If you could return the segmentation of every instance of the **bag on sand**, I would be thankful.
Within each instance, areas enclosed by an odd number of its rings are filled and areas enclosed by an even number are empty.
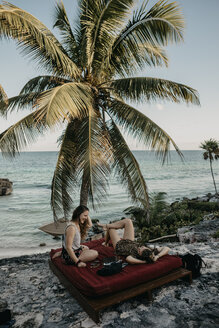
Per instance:
[[[106,266],[103,266],[103,268],[97,271],[97,274],[103,276],[107,276],[115,274],[121,272],[122,268],[122,262],[113,262]]]
[[[198,254],[194,254],[188,253],[184,255],[179,255],[179,257],[181,257],[183,265],[183,267],[192,272],[192,278],[196,278],[200,276],[201,274],[200,269],[201,271],[202,265],[202,263],[204,263],[206,267],[206,265],[202,259]]]
[[[123,263],[122,260],[117,260],[116,257],[111,257],[107,258],[104,258],[103,261],[103,268],[97,271],[97,274],[102,276],[106,276],[113,275],[122,271],[122,269],[129,263]]]

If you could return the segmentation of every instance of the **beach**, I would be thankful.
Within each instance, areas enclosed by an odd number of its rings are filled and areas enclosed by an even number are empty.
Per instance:
[[[123,303],[112,306],[103,311],[101,317],[101,323],[98,325],[94,323],[82,309],[77,302],[60,283],[57,278],[50,270],[48,265],[49,253],[30,255],[7,259],[0,260],[0,278],[2,282],[0,286],[1,300],[7,301],[8,307],[12,311],[12,316],[15,321],[14,328],[22,327],[45,328],[58,327],[56,328],[101,327],[107,328],[114,327],[151,327],[162,328],[166,327],[171,328],[191,327],[214,328],[219,326],[218,294],[219,288],[219,265],[218,242],[213,239],[203,243],[184,244],[180,243],[172,243],[164,244],[170,247],[173,252],[177,252],[183,254],[187,252],[198,253],[206,263],[207,267],[202,269],[202,275],[198,278],[193,280],[191,285],[184,281],[178,280],[153,291],[154,300],[153,303],[148,303],[146,296],[142,295]]]

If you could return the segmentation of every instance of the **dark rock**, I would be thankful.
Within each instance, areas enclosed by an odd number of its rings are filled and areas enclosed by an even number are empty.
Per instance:
[[[212,219],[212,215],[208,216],[211,220],[206,220],[207,216],[205,216],[205,220],[201,221],[198,225],[192,226],[188,226],[181,228],[178,229],[177,234],[180,242],[185,243],[191,243],[205,241],[209,240],[219,228],[219,219],[218,217],[214,217],[214,219]]]
[[[9,181],[9,179],[0,179],[0,196],[4,196],[9,195],[12,193],[13,189],[13,182]]]

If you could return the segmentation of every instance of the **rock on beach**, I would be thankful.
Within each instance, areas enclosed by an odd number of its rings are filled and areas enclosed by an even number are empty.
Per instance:
[[[208,267],[202,269],[202,275],[190,285],[186,282],[180,280],[169,284],[153,291],[154,303],[148,303],[146,296],[142,295],[120,304],[112,306],[102,312],[101,323],[98,325],[94,323],[82,309],[77,302],[59,282],[57,278],[50,270],[48,264],[49,253],[24,256],[13,258],[0,260],[0,293],[2,302],[7,302],[7,306],[11,310],[13,319],[15,320],[14,328],[40,328],[53,328],[100,327],[109,328],[116,327],[136,328],[140,327],[175,328],[189,328],[193,327],[212,328],[219,327],[219,309],[218,305],[219,279],[219,266],[218,241],[207,241],[203,243],[184,244],[178,243],[169,243],[168,245],[173,251],[182,254],[188,252],[197,253],[203,258]]]

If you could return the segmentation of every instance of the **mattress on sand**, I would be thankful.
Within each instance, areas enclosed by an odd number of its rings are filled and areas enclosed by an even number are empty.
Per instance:
[[[89,296],[99,296],[114,293],[160,277],[169,272],[182,266],[182,261],[178,256],[168,255],[163,256],[154,263],[150,264],[146,264],[128,265],[123,268],[121,272],[110,276],[104,277],[97,274],[97,271],[102,268],[102,260],[107,257],[111,257],[115,255],[113,247],[106,247],[102,245],[104,239],[98,239],[100,240],[95,240],[85,243],[89,248],[97,250],[99,254],[98,258],[101,264],[97,267],[92,266],[92,262],[88,263],[86,268],[79,268],[75,266],[64,264],[62,258],[58,257],[52,260],[53,263],[73,285],[75,287],[83,294]],[[50,257],[51,256],[58,250],[51,250]]]

